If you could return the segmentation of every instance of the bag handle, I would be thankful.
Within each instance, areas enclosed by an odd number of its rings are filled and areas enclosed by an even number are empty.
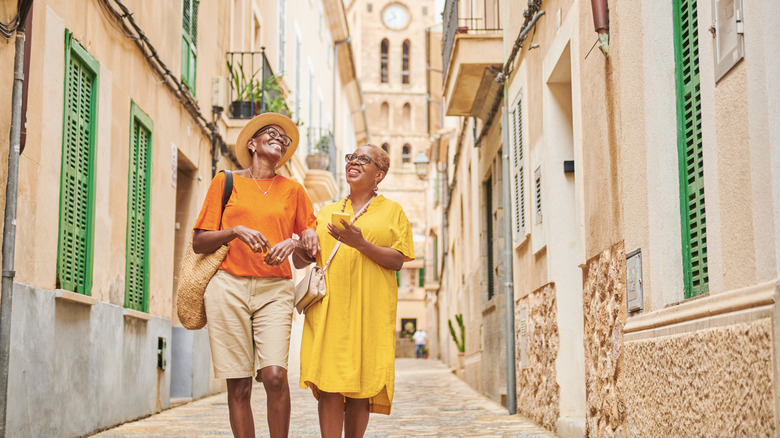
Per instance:
[[[370,204],[373,199],[376,195],[374,195],[369,200],[350,221],[351,226],[366,210]],[[323,268],[323,274],[326,270],[334,257],[342,242],[339,240],[336,244],[325,265]]]
[[[232,194],[233,182],[233,176],[231,170],[220,170],[224,173],[225,179],[223,186],[223,191],[221,201],[220,222],[219,229],[222,230],[222,218],[224,211],[226,205]]]

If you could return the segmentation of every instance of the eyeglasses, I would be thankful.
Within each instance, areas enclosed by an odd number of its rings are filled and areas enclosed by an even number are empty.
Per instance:
[[[289,136],[282,134],[276,129],[272,127],[267,127],[259,130],[255,134],[252,138],[256,137],[263,132],[266,131],[271,139],[277,139],[283,143],[285,147],[289,147],[293,141]]]
[[[362,154],[364,155],[352,154],[345,154],[345,162],[349,163],[355,161],[361,165],[366,165],[373,161],[379,168],[379,165],[368,155]]]

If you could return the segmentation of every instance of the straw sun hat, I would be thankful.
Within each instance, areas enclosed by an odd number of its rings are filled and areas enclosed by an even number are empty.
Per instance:
[[[276,125],[281,127],[286,135],[290,137],[292,141],[285,154],[281,158],[276,166],[277,169],[281,167],[289,160],[296,150],[299,140],[299,132],[295,123],[288,117],[282,114],[267,112],[254,117],[243,127],[238,136],[235,147],[235,154],[240,164],[245,168],[251,166],[252,158],[247,146],[248,142],[257,131],[269,125]]]

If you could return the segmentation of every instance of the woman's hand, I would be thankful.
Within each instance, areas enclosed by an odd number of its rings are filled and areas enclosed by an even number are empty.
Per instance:
[[[296,243],[291,237],[273,246],[264,257],[264,262],[270,266],[277,266],[283,263],[295,249]]]
[[[340,241],[344,244],[359,250],[359,246],[366,242],[362,234],[362,230],[358,227],[347,222],[341,219],[341,224],[345,229],[340,229],[332,224],[327,224],[328,232],[331,236]]]
[[[308,256],[313,259],[314,259],[321,249],[319,243],[319,238],[316,232],[312,229],[305,229],[301,234],[301,239],[300,239],[303,244],[303,248]]]
[[[271,249],[271,245],[265,236],[259,231],[240,225],[239,226],[231,227],[230,229],[234,235],[234,238],[238,238],[247,245],[250,249],[256,253],[263,253],[268,251]]]

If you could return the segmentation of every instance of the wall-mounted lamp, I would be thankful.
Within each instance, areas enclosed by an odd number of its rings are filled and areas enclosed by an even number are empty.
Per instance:
[[[417,155],[413,161],[417,175],[421,179],[426,179],[428,171],[429,160],[425,152],[421,150]]]

